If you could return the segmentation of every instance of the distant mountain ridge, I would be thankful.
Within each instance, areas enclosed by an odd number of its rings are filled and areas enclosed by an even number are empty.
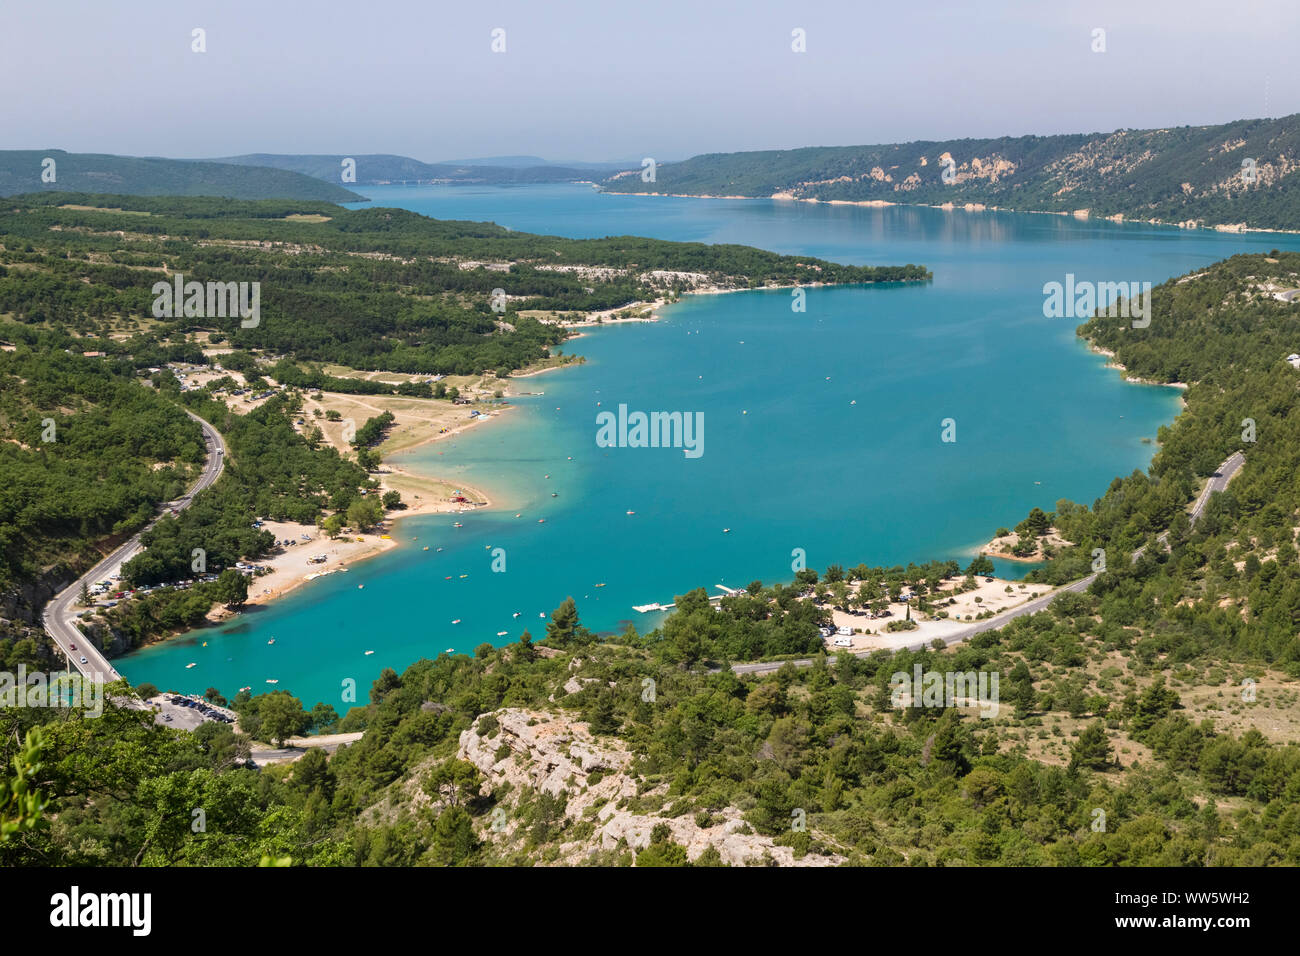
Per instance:
[[[537,159],[538,166],[524,164],[535,157],[501,157],[502,165],[476,165],[468,163],[427,163],[409,157],[391,154],[274,154],[259,153],[216,159],[220,163],[265,167],[296,172],[325,181],[342,184],[341,176],[345,159],[355,160],[356,184],[369,185],[393,183],[515,184],[555,183],[599,180],[618,168],[611,164],[595,164],[588,166],[571,166],[551,164]]]
[[[360,201],[364,198],[338,185],[321,181],[294,171],[206,161],[67,152],[59,149],[0,151],[0,196],[48,191],[150,195],[214,196],[239,199],[304,199],[338,202]]]
[[[654,183],[643,182],[640,168],[621,172],[601,183],[610,192],[783,198],[834,202],[973,205],[1027,211],[1060,212],[1191,225],[1300,230],[1300,180],[1294,174],[1300,166],[1300,114],[1276,119],[1241,120],[1219,125],[1101,133],[930,141],[896,144],[708,154],[656,167]]]

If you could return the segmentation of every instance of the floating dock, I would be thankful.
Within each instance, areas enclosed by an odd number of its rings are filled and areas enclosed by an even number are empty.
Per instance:
[[[671,610],[675,608],[675,603],[662,604],[657,602],[638,606],[633,606],[633,610],[642,613],[658,612]],[[724,594],[710,596],[708,599],[711,604],[719,604],[724,597],[738,595],[744,593],[743,589],[732,588],[716,583],[715,588],[721,590]]]

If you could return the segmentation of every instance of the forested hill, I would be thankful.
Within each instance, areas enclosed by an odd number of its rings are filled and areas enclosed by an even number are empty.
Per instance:
[[[1300,189],[1293,174],[1300,163],[1300,114],[1281,118],[1241,120],[1223,125],[1046,136],[1028,136],[700,155],[679,163],[658,166],[653,183],[643,182],[641,169],[621,173],[602,184],[607,191],[758,197],[786,196],[825,201],[882,201],[911,204],[982,204],[1021,211],[1070,212],[1087,209],[1091,215],[1180,223],[1192,220],[1206,226],[1241,223],[1260,229],[1300,229]]]
[[[408,157],[390,154],[336,155],[264,154],[260,153],[218,159],[213,162],[248,165],[293,171],[332,183],[340,183],[344,160],[354,159],[356,180],[360,184],[414,183],[491,184],[507,184],[514,185],[587,181],[606,176],[615,171],[616,167],[572,167],[541,162],[524,164],[428,163]]]
[[[396,372],[470,374],[486,370],[508,372],[543,358],[569,334],[549,318],[557,314],[609,310],[710,284],[731,289],[802,283],[922,280],[930,275],[922,266],[850,266],[734,245],[679,243],[633,237],[575,240],[514,232],[493,224],[433,220],[401,209],[348,210],[328,203],[50,194],[18,197],[0,212],[0,310],[27,324],[50,323],[93,339],[83,350],[132,355],[137,363],[156,364],[156,343],[200,329],[216,333],[238,350],[255,349],[297,359]],[[197,281],[260,283],[260,321],[247,327],[238,316],[178,316],[153,323],[154,284],[178,273]],[[150,335],[137,342],[107,334],[114,322],[136,331],[144,320]]]
[[[364,198],[333,182],[324,182],[291,170],[215,162],[78,153],[52,149],[0,151],[0,197],[38,191],[77,191],[139,195],[216,196],[240,199],[312,199],[342,202],[358,201]]]

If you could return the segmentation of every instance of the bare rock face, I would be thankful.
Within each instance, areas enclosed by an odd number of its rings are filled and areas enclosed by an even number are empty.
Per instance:
[[[809,854],[796,861],[792,848],[773,845],[772,838],[749,832],[740,810],[731,806],[711,815],[703,828],[690,812],[673,817],[621,808],[620,803],[638,796],[639,778],[630,771],[633,757],[620,740],[593,737],[586,723],[549,713],[518,708],[508,708],[480,716],[460,737],[458,756],[476,766],[483,776],[486,788],[495,790],[509,782],[511,796],[524,786],[567,797],[566,816],[572,820],[593,822],[595,830],[585,839],[562,844],[558,864],[577,863],[597,849],[613,850],[623,841],[634,851],[648,847],[654,827],[665,823],[672,841],[685,847],[688,859],[695,860],[711,846],[717,850],[723,862],[733,865],[754,865],[768,860],[784,866],[828,866],[843,863],[843,857]],[[513,827],[504,834],[485,832],[482,837],[493,842],[514,837]],[[666,784],[641,796],[666,793]]]
[[[490,737],[480,735],[482,716],[460,736],[460,757],[474,764],[493,785],[505,782],[547,791],[557,796],[588,784],[587,778],[594,771],[622,771],[630,761],[630,755],[615,742],[597,743],[587,730],[586,724],[523,709],[509,708],[492,713],[498,725]],[[511,752],[498,759],[497,753],[504,745]],[[611,796],[613,792],[602,786],[603,780],[594,786]]]

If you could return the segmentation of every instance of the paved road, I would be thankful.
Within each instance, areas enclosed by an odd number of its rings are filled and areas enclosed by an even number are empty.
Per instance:
[[[1041,611],[1063,592],[1081,592],[1087,589],[1100,573],[1095,572],[1083,578],[1057,589],[1049,594],[1031,601],[942,638],[947,646],[963,642],[980,633],[1001,628],[1014,619]],[[1234,453],[1220,465],[1198,497],[1190,515],[1190,521],[1194,523],[1202,514],[1211,494],[1222,491],[1245,463],[1244,454],[1239,451]],[[733,665],[732,670],[738,674],[758,674],[774,672],[788,662],[765,662]],[[791,661],[797,668],[811,666],[814,660],[805,658]],[[929,641],[921,641],[905,647],[916,652],[926,647]],[[866,657],[877,652],[879,648],[853,652],[855,656]],[[1145,545],[1132,554],[1135,563],[1145,549]],[[1167,538],[1167,530],[1158,537],[1162,544]]]
[[[101,681],[119,679],[120,675],[103,654],[78,628],[72,607],[79,601],[83,582],[87,587],[120,573],[120,567],[140,551],[141,532],[133,536],[52,599],[44,611],[42,620],[46,630],[74,668],[85,676]],[[163,506],[164,513],[170,510],[183,510],[191,504],[194,495],[213,484],[220,476],[224,467],[226,452],[224,441],[215,428],[195,414],[185,412],[203,428],[207,450],[207,455],[202,474],[187,494]],[[147,526],[152,528],[156,518]]]

